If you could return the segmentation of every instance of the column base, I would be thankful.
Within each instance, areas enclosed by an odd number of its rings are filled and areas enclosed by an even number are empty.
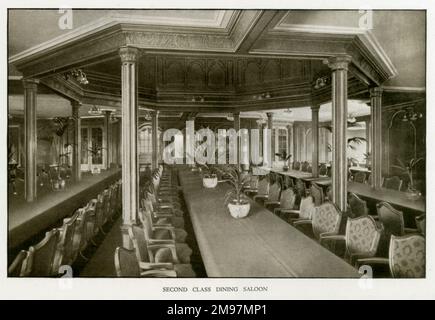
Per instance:
[[[128,233],[128,229],[133,225],[129,224],[122,224],[120,228],[121,229],[122,239],[122,244],[124,248],[129,249],[133,249],[133,245],[130,238]]]

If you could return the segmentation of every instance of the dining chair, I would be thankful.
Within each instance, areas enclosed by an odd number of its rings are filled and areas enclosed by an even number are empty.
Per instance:
[[[358,266],[363,265],[368,265],[374,267],[381,265],[389,266],[391,276],[394,278],[425,278],[426,264],[425,240],[424,236],[417,234],[408,234],[410,235],[398,236],[392,235],[390,239],[388,258],[377,257],[357,259]]]
[[[151,269],[160,268],[164,269],[175,270],[178,277],[196,277],[196,275],[192,268],[191,264],[184,264],[176,263],[179,258],[173,256],[174,252],[165,244],[155,245],[148,245],[145,238],[143,228],[134,225],[128,228],[128,233],[134,247],[139,264],[142,269]]]
[[[296,191],[299,197],[302,198],[306,197],[307,194],[306,189],[305,183],[300,179],[296,179],[295,188]]]
[[[144,208],[139,210],[138,214],[142,224],[148,223],[147,222],[151,224],[151,228],[153,229],[155,238],[158,239],[172,239],[180,243],[185,242],[188,234],[184,229],[175,227],[171,224],[166,222],[160,221],[154,222],[151,211],[152,207],[150,201],[145,199]]]
[[[393,177],[385,178],[383,182],[383,187],[387,189],[397,190],[400,191],[403,181],[397,176],[391,176]]]
[[[322,187],[313,182],[310,187],[310,193],[314,200],[315,207],[316,206],[320,206],[324,201],[324,195]]]
[[[131,250],[121,247],[115,248],[114,261],[116,273],[118,277],[133,277],[137,278],[142,277],[177,277],[175,270],[154,269],[148,270],[143,271],[140,266],[139,262],[136,256],[135,250]]]
[[[59,241],[55,256],[54,269],[59,271],[59,267],[63,265],[72,265],[74,261],[73,260],[73,239],[77,221],[78,216],[78,212],[75,212],[72,216],[63,220],[62,228],[57,229],[59,230]]]
[[[299,209],[286,209],[284,208],[280,210],[280,217],[284,220],[293,225],[295,221],[311,220],[315,207],[313,199],[310,195],[301,199]]]
[[[258,186],[259,180],[258,176],[254,175],[251,174],[249,180],[248,186],[244,189],[244,193],[247,195],[258,192]]]
[[[405,228],[403,212],[395,209],[389,203],[385,202],[381,202],[376,205],[377,209],[377,213],[380,221],[383,225],[383,226],[388,237],[390,235],[401,236],[406,233],[410,233],[417,232],[417,229]]]
[[[37,245],[29,247],[29,256],[27,261],[25,276],[32,277],[49,277],[57,275],[58,270],[54,270],[54,260],[58,242],[59,236],[59,232],[57,229],[53,229],[47,232],[43,240],[41,240]]]
[[[307,172],[308,166],[309,168],[309,163],[306,161],[304,161],[302,165],[301,171],[303,172]]]
[[[297,227],[305,225],[311,225],[314,238],[318,240],[322,244],[322,238],[326,236],[334,235],[338,234],[342,217],[342,214],[333,203],[329,202],[325,202],[313,211],[311,220],[304,220],[296,221],[292,224]]]
[[[155,208],[151,201],[151,205],[148,209],[150,210],[153,221],[157,224],[170,224],[177,228],[184,229],[185,223],[183,216],[177,215],[175,213],[172,209],[165,209]],[[152,200],[149,196],[147,196],[140,199],[141,209],[145,209],[148,204],[147,204],[146,200]]]
[[[354,218],[347,218],[346,231],[345,235],[337,235],[323,236],[321,240],[324,243],[330,241],[337,242],[341,241],[345,243],[346,248],[344,258],[347,261],[352,265],[356,264],[358,259],[373,257],[376,255],[381,237],[382,230],[377,224],[373,217],[367,215]]]
[[[425,235],[426,227],[426,215],[424,214],[418,216],[417,217],[416,215],[415,220],[418,232],[424,235]]]
[[[301,167],[301,165],[299,161],[295,161],[294,163],[293,161],[293,170],[295,170],[299,171]]]
[[[355,218],[368,215],[368,209],[366,201],[363,200],[354,193],[350,192],[348,194],[348,203],[350,210],[348,213],[350,217]]]
[[[322,176],[327,176],[327,168],[326,164],[322,163],[319,167],[319,175]]]
[[[280,182],[276,181],[270,186],[269,190],[269,194],[261,196],[262,195],[256,195],[252,198],[255,200],[258,200],[263,201],[263,204],[266,205],[266,201],[270,201],[270,203],[275,203],[279,201],[281,190]]]
[[[366,174],[364,172],[358,171],[360,172],[356,172],[353,176],[353,181],[359,183],[365,183],[366,179]]]
[[[291,210],[294,209],[296,199],[296,195],[293,189],[294,188],[287,188],[281,192],[280,199],[280,200],[275,203],[276,206],[273,211],[274,213],[275,214],[279,216],[282,209],[283,210],[287,209]],[[267,201],[267,206],[269,203],[269,201]]]
[[[12,263],[8,268],[8,277],[17,277],[24,276],[26,272],[26,261],[28,257],[28,251],[22,250],[21,250]]]
[[[266,175],[265,177],[259,180],[258,187],[258,191],[256,195],[254,195],[254,200],[257,198],[255,198],[256,196],[263,197],[267,197],[269,194],[270,185],[270,181],[268,177]]]
[[[154,245],[166,244],[168,248],[170,248],[173,252],[174,257],[178,257],[181,263],[190,263],[190,257],[193,251],[187,244],[183,243],[178,243],[173,239],[160,239],[156,238],[156,230],[158,229],[152,227],[150,221],[149,223],[148,218],[145,214],[145,218],[142,225],[145,237],[148,245]],[[180,263],[177,260],[176,263]]]

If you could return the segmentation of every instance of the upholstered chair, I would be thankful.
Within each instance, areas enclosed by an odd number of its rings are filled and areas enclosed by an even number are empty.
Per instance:
[[[41,240],[37,245],[29,247],[29,255],[27,260],[25,276],[34,277],[48,277],[57,275],[58,270],[54,270],[54,260],[59,238],[59,232],[56,228],[48,232],[47,232],[43,240]]]
[[[306,197],[307,194],[306,189],[305,183],[300,179],[296,179],[295,188],[295,189],[297,193],[300,198]]]
[[[306,160],[305,162],[303,162],[302,166],[301,171],[306,172],[307,172],[308,166],[309,168],[309,164]]]
[[[174,252],[164,244],[150,245],[147,244],[143,229],[138,226],[131,226],[128,230],[129,236],[133,244],[139,264],[142,269],[150,269],[157,268],[172,269],[176,271],[178,277],[197,277],[190,264],[183,264],[175,263],[179,258],[172,256]]]
[[[327,168],[326,163],[325,165],[324,163],[320,165],[319,168],[319,175],[322,176],[327,176]]]
[[[387,236],[391,235],[400,236],[404,235],[406,233],[416,233],[417,231],[416,229],[406,228],[405,227],[403,212],[395,209],[389,203],[385,202],[381,202],[376,205],[377,209],[378,217],[384,228]]]
[[[72,265],[74,261],[73,258],[73,239],[78,217],[78,212],[76,212],[69,218],[64,218],[62,227],[58,229],[60,233],[59,240],[55,256],[54,269],[58,270],[61,265]]]
[[[296,196],[295,191],[291,188],[287,188],[281,192],[280,200],[276,203],[278,207],[274,207],[274,214],[280,216],[282,210],[293,210],[295,206]]]
[[[315,208],[313,199],[311,196],[307,196],[309,197],[302,198],[300,203],[299,210],[291,209],[282,209],[280,210],[280,214],[281,218],[291,224],[293,224],[297,221],[311,220],[313,213]]]
[[[310,187],[310,193],[313,198],[315,206],[320,206],[324,201],[324,196],[323,189],[319,186],[313,182]]]
[[[254,197],[254,201],[258,195],[258,198],[267,198],[269,194],[270,184],[269,178],[267,177],[263,177],[265,178],[260,179],[258,185],[258,191],[256,195]]]
[[[292,224],[295,226],[311,225],[314,237],[322,244],[322,238],[326,236],[336,235],[338,234],[342,217],[342,213],[337,209],[335,205],[330,202],[325,202],[320,206],[316,208],[312,215],[312,220],[306,220],[296,221]]]
[[[388,258],[377,258],[379,257],[358,259],[358,265],[369,265],[373,267],[380,265],[390,266],[389,267],[392,278],[425,278],[426,264],[425,239],[422,235],[416,234],[410,234],[403,236],[398,236],[392,235],[390,241]]]
[[[26,266],[26,261],[28,257],[28,251],[23,250],[22,249],[18,255],[17,255],[12,263],[8,268],[8,276],[11,277],[17,277],[24,276],[26,272],[25,268]]]
[[[244,193],[248,195],[252,193],[257,193],[258,191],[259,177],[251,174],[249,180],[248,186],[244,189]]]
[[[426,215],[424,214],[422,215],[416,216],[415,218],[417,229],[418,232],[424,235],[425,235],[426,227]]]
[[[134,250],[130,250],[122,247],[117,247],[115,251],[114,258],[115,269],[118,277],[176,277],[176,271],[172,270],[152,269],[142,270],[138,261]]]
[[[356,172],[353,176],[353,181],[359,183],[365,183],[366,179],[366,174],[363,172]]]
[[[349,191],[348,196],[348,204],[350,209],[348,213],[350,217],[354,218],[368,215],[368,208],[366,202],[358,197],[357,195]]]
[[[267,195],[262,196],[258,195],[254,196],[254,200],[259,200],[264,202],[264,205],[266,205],[266,202],[271,201],[268,203],[272,204],[278,202],[279,202],[280,197],[281,189],[280,183],[277,181],[271,185],[269,190],[269,194]]]
[[[161,224],[170,224],[174,227],[184,229],[185,222],[183,217],[175,214],[172,209],[163,210],[165,209],[156,210],[152,204],[152,201],[147,197],[141,199],[141,209],[148,209],[151,213],[152,218],[154,223],[158,225]]]
[[[346,225],[346,235],[337,235],[325,236],[321,239],[323,243],[330,241],[344,241],[346,246],[345,256],[344,258],[351,264],[355,264],[358,259],[372,257],[377,253],[379,243],[382,231],[378,226],[375,220],[370,216],[361,216],[353,219],[349,218]]]
[[[301,169],[301,165],[299,161],[295,161],[294,163],[293,161],[293,170],[295,170],[299,171]]]
[[[397,176],[392,176],[394,177],[385,178],[383,182],[383,187],[387,189],[397,190],[400,191],[403,181]]]

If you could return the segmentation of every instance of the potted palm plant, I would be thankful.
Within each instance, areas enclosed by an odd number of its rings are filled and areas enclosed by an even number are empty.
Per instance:
[[[205,165],[201,165],[201,171],[203,174],[203,186],[206,188],[214,188],[217,186],[218,180],[217,174],[215,173],[215,169],[204,164]]]
[[[92,148],[89,148],[88,151],[92,154],[92,158],[95,159],[101,158],[102,156],[102,150],[106,148],[104,148],[99,146],[92,146]],[[101,169],[100,166],[93,166],[91,169],[91,173],[94,174],[99,174],[101,173]]]
[[[406,165],[402,160],[398,159],[397,158],[397,163],[398,161],[399,165],[393,165],[391,166],[399,170],[402,174],[406,174],[407,175],[409,180],[407,192],[407,197],[412,200],[415,200],[421,197],[421,193],[417,188],[415,184],[414,177],[414,170],[417,164],[425,158],[421,157],[419,158],[414,158],[410,159],[408,163]]]
[[[279,157],[280,160],[284,162],[283,169],[283,171],[287,171],[289,170],[291,154],[287,155],[286,151],[281,152],[283,153],[276,153],[275,155]]]
[[[250,203],[248,198],[243,192],[249,182],[249,176],[242,173],[240,169],[236,166],[228,166],[224,168],[225,175],[228,179],[226,181],[230,183],[231,189],[225,194],[224,202],[227,206],[232,217],[237,218],[237,219],[246,217],[248,215],[250,208]]]

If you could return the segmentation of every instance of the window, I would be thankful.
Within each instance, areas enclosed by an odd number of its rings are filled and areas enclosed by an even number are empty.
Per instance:
[[[139,163],[151,163],[152,161],[152,154],[153,150],[152,143],[152,128],[150,124],[145,124],[139,128],[138,141],[138,145]],[[160,141],[160,139],[161,133],[159,129],[158,134],[158,141]],[[161,151],[158,147],[159,156],[158,157],[160,160],[161,156]]]
[[[285,129],[278,129],[278,146],[277,153],[283,154],[281,153],[285,152],[287,154],[288,154],[287,145],[287,130]]]

